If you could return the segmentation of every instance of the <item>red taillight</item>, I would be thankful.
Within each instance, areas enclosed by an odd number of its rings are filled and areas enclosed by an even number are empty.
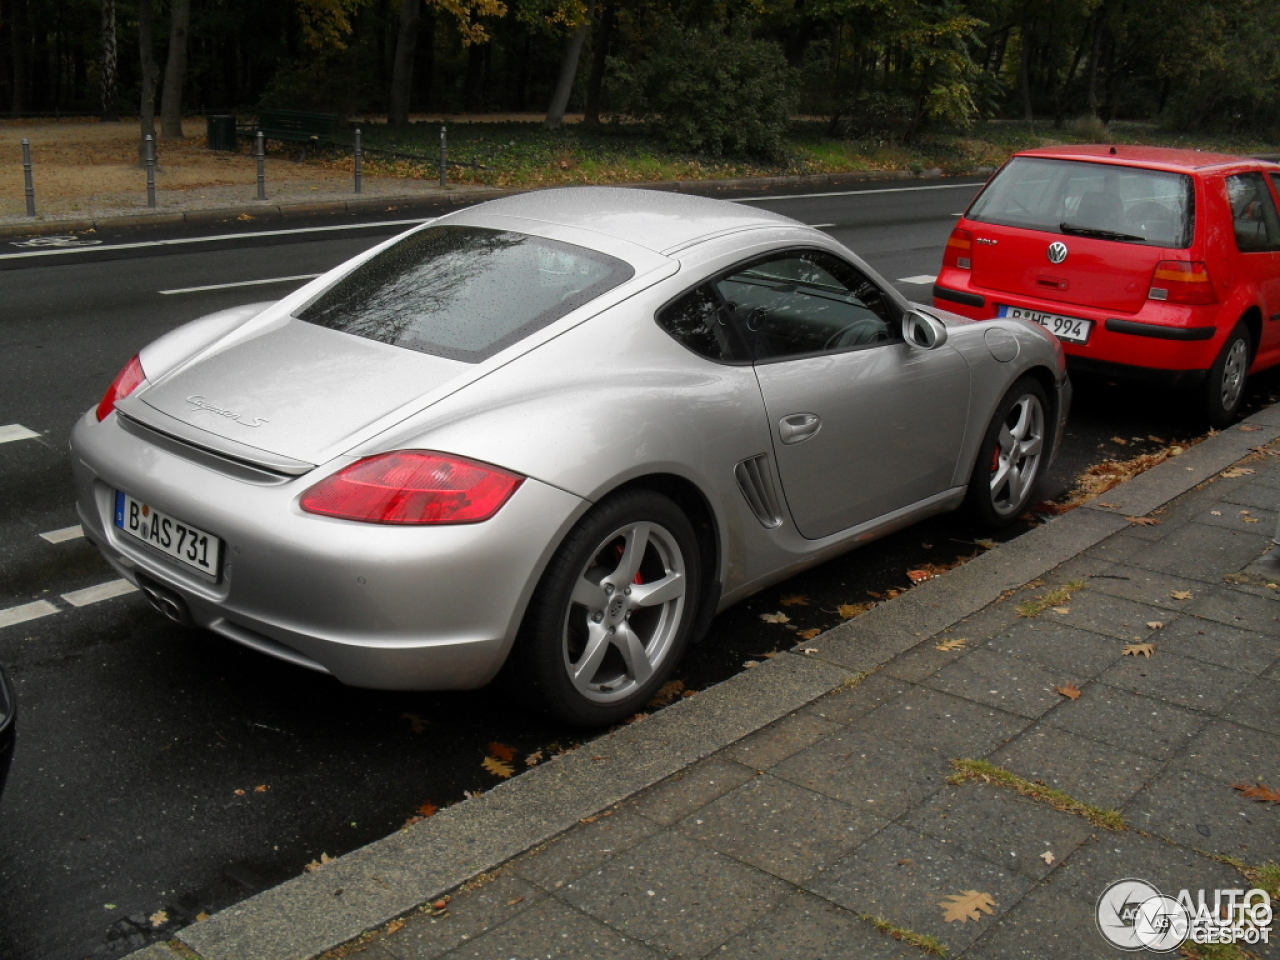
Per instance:
[[[953,267],[966,270],[971,268],[972,235],[969,231],[957,227],[952,231],[944,250],[943,267]]]
[[[1149,299],[1173,303],[1195,305],[1211,304],[1216,302],[1216,295],[1205,263],[1198,261],[1161,261],[1156,265],[1148,295]]]
[[[146,378],[138,356],[136,354],[117,375],[108,388],[97,408],[96,415],[99,421],[104,420],[114,409],[117,402],[131,394]]]
[[[304,511],[330,517],[382,524],[460,524],[481,522],[493,517],[521,484],[525,478],[488,465],[458,457],[425,451],[398,451],[363,459],[318,483],[303,494],[299,504]]]

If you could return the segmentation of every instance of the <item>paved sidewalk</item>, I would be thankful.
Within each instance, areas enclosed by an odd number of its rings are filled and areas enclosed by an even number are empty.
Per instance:
[[[329,950],[370,960],[723,958],[729,960],[955,957],[1066,960],[1127,955],[1106,946],[1095,928],[1095,902],[1107,885],[1139,877],[1167,893],[1258,886],[1253,867],[1280,860],[1280,806],[1248,800],[1234,784],[1280,784],[1280,562],[1270,552],[1280,499],[1280,411],[1272,408],[1100,498],[730,681],[534,769],[492,791],[179,932],[182,956],[224,960],[311,957]],[[970,920],[945,920],[948,899],[978,899]],[[1280,958],[1280,928],[1272,943],[1248,947],[1259,958]],[[176,952],[157,944],[134,958],[175,960]]]

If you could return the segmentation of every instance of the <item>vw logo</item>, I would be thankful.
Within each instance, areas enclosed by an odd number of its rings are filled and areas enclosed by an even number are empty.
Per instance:
[[[1061,264],[1068,257],[1068,249],[1064,242],[1054,242],[1048,247],[1047,256],[1050,262],[1054,264]]]

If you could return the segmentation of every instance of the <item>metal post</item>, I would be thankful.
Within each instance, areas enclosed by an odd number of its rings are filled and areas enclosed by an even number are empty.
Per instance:
[[[260,129],[256,135],[257,184],[257,200],[266,200],[265,183],[265,142],[263,133]]]
[[[27,217],[36,218],[35,202],[32,169],[29,139],[22,137],[21,142],[25,185],[26,213]]]
[[[362,191],[362,136],[360,128],[356,128],[355,133],[354,166],[354,192],[359,195]]]
[[[439,186],[444,189],[447,184],[447,139],[446,128],[443,124],[440,129],[439,181]]]
[[[154,139],[152,135],[145,135],[145,158],[148,207],[152,208],[156,207],[155,173],[155,167],[156,163]]]

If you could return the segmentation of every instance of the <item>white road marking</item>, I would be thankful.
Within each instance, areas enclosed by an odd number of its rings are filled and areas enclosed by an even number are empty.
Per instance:
[[[81,525],[78,524],[73,526],[38,534],[41,538],[52,544],[56,544],[83,537],[83,530]]]
[[[826,192],[791,195],[749,197],[732,199],[728,202],[745,203],[763,202],[778,200],[795,200],[815,198],[865,195],[874,194],[969,188],[977,192],[984,184],[940,184],[936,185]]]
[[[917,275],[905,278],[899,278],[898,282],[902,283],[917,284],[921,285],[934,283],[937,279],[936,275]]]
[[[74,606],[79,607],[135,592],[139,589],[125,579],[119,579],[62,595],[63,599]]]
[[[4,443],[14,441],[33,438],[37,438],[39,434],[24,427],[19,424],[12,424],[8,425],[0,426],[0,443]]]
[[[49,615],[59,613],[59,608],[47,601],[42,600],[6,609],[0,610],[0,628],[14,625]]]
[[[45,249],[13,254],[0,254],[0,261],[40,257],[72,255],[88,251],[95,252],[206,243],[218,241],[239,240],[266,237],[380,228],[400,226],[408,227],[428,222],[434,218],[413,219],[354,224],[249,232],[201,237],[179,238],[97,246],[87,248]]]
[[[241,287],[272,284],[314,279],[322,274],[312,274],[259,280],[236,282],[221,284],[164,290],[158,292],[163,295],[183,294],[235,288]]]

